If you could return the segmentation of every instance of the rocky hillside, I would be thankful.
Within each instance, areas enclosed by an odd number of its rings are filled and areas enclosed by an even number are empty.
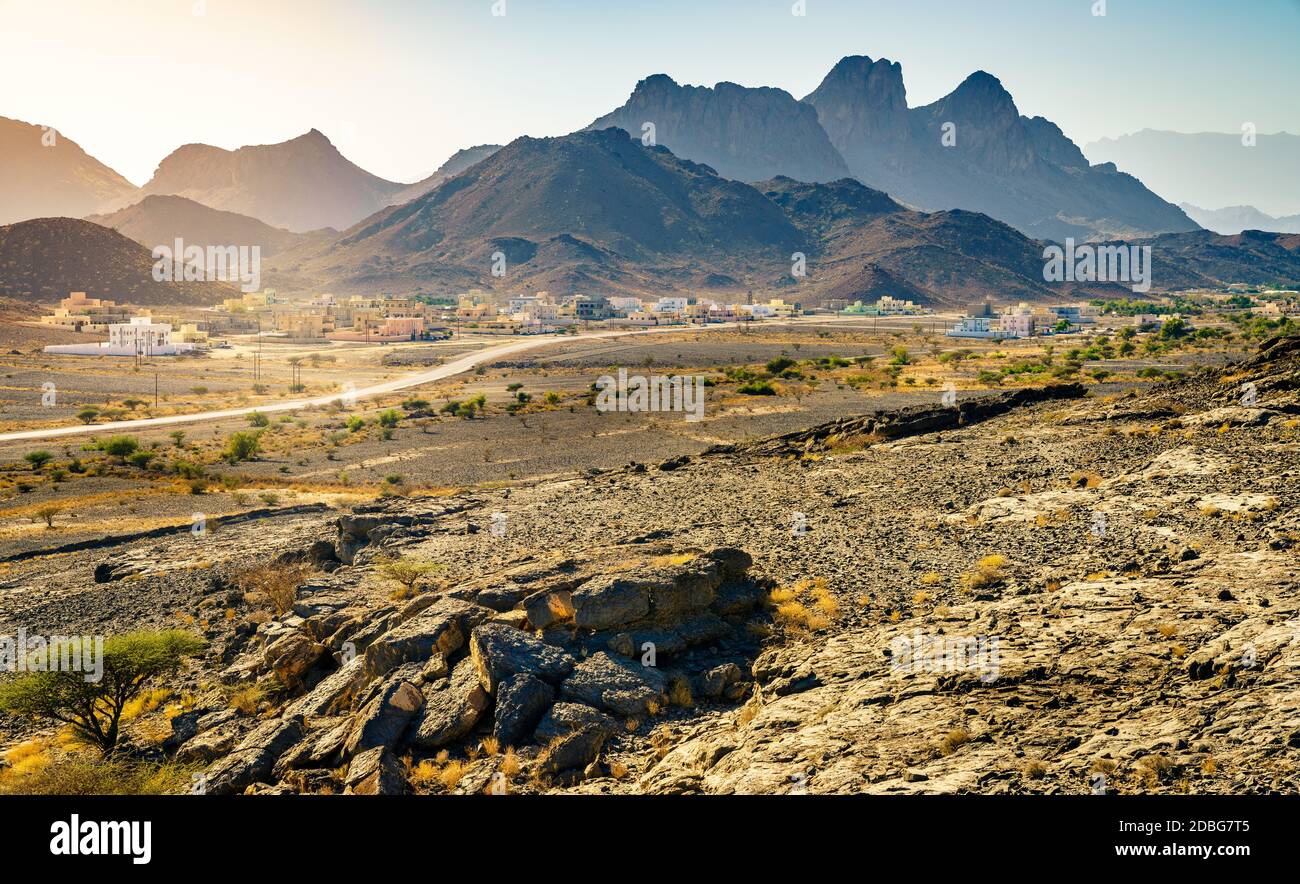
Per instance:
[[[639,140],[652,133],[654,142],[668,147],[677,156],[710,166],[727,178],[753,182],[784,175],[804,182],[826,182],[850,176],[849,168],[817,122],[817,113],[782,90],[771,88],[748,88],[724,81],[711,88],[680,85],[666,75],[658,74],[639,81],[625,105],[593,122],[588,129],[599,130],[617,126]]]
[[[320,237],[278,255],[268,272],[269,284],[289,293],[343,287],[372,291],[416,291],[435,286],[476,286],[504,291],[684,293],[742,300],[750,290],[777,292],[811,306],[828,297],[871,301],[885,294],[952,308],[987,299],[1060,300],[1084,293],[1118,297],[1129,290],[1112,284],[1077,286],[1043,282],[1043,244],[982,213],[956,210],[922,214],[851,178],[813,185],[784,176],[750,185],[722,177],[709,167],[678,158],[664,146],[646,147],[620,129],[543,139],[521,138],[411,202],[385,209],[334,238]],[[1157,262],[1153,288],[1160,290],[1216,279],[1290,279],[1295,257],[1280,247],[1222,241],[1198,250],[1209,234],[1168,235],[1152,242]],[[791,273],[795,253],[805,256],[805,276]],[[504,276],[492,275],[496,254],[505,256]]]
[[[647,149],[618,129],[545,139],[521,138],[418,199],[379,213],[351,229],[326,248],[296,250],[275,264],[289,279],[340,280],[350,285],[394,289],[437,282],[521,286],[562,273],[590,281],[605,280],[620,288],[649,287],[658,276],[687,285],[740,268],[774,277],[789,266],[789,257],[803,239],[781,211],[750,186],[720,177],[707,168],[680,160],[663,147]],[[506,277],[492,277],[494,253],[504,254]]]
[[[0,116],[0,226],[37,218],[64,216],[78,218],[94,212],[110,211],[133,198],[138,189],[119,174],[88,154],[75,142],[56,131]]]
[[[317,513],[216,525],[213,538],[179,536],[7,565],[10,587],[41,575],[43,593],[5,595],[0,620],[65,629],[127,618],[134,629],[179,611],[198,615],[212,643],[208,658],[178,686],[194,693],[189,708],[169,720],[165,754],[204,768],[209,793],[583,792],[592,793],[1231,793],[1296,790],[1300,672],[1300,495],[1300,337],[1270,341],[1249,361],[1143,391],[1095,398],[1072,386],[874,415],[671,460],[434,498],[376,503],[333,518]],[[276,618],[245,619],[260,602],[248,588],[290,573],[291,609]],[[396,560],[442,563],[408,594],[392,580]]]
[[[178,195],[211,208],[250,216],[267,224],[300,233],[330,227],[343,230],[385,206],[406,186],[376,177],[347,160],[322,133],[314,129],[303,135],[279,144],[242,147],[233,151],[202,144],[185,145],[165,157],[141,193],[145,195]]]
[[[928,210],[964,209],[986,213],[1033,237],[1052,240],[1119,238],[1198,229],[1181,210],[1152,193],[1136,178],[1119,171],[1113,164],[1090,165],[1080,150],[1050,120],[1020,116],[1012,97],[996,77],[978,70],[946,96],[927,106],[908,108],[900,64],[853,55],[840,61],[805,102],[816,108],[820,123],[856,178],[912,206]]]
[[[89,297],[139,305],[184,305],[209,306],[238,293],[235,286],[217,282],[158,282],[153,279],[154,260],[149,249],[117,232],[90,222],[68,218],[46,218],[0,227],[0,297],[31,303],[54,303],[74,291],[85,291]]]
[[[264,259],[313,237],[324,240],[332,232],[319,231],[312,234],[297,234],[281,228],[276,228],[248,216],[216,210],[180,196],[148,196],[139,202],[113,213],[87,216],[87,220],[123,234],[149,249],[160,244],[170,247],[179,236],[187,246],[259,246]]]
[[[392,199],[392,205],[399,205],[424,195],[449,179],[457,175],[501,149],[501,145],[478,145],[459,150],[432,174],[427,178],[413,184],[397,193]]]

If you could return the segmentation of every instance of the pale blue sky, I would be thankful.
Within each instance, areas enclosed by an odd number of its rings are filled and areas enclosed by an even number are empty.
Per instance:
[[[1106,16],[1093,16],[1094,0],[806,0],[806,16],[791,15],[793,0],[505,0],[505,17],[492,16],[493,0],[205,0],[206,15],[193,15],[197,0],[0,0],[0,115],[54,126],[133,181],[143,184],[163,156],[186,141],[227,147],[279,141],[318,127],[352,160],[380,176],[408,182],[425,176],[460,146],[570,132],[623,102],[638,78],[662,71],[682,83],[712,85],[720,80],[780,87],[802,98],[844,54],[861,54],[901,61],[911,104],[925,104],[947,93],[974,69],[985,69],[1002,80],[1024,114],[1048,116],[1079,144],[1144,128],[1236,132],[1248,120],[1262,133],[1300,130],[1300,0],[1106,0]]]

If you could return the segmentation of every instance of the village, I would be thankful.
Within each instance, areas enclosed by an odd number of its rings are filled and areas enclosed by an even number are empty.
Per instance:
[[[1136,301],[1086,301],[1053,305],[983,303],[970,306],[964,314],[942,313],[907,300],[884,296],[871,304],[831,299],[814,308],[780,298],[725,304],[705,297],[671,296],[650,300],[633,297],[573,295],[554,297],[545,291],[502,298],[476,288],[454,297],[382,295],[375,297],[322,294],[303,299],[282,298],[274,288],[230,298],[208,309],[137,308],[73,291],[39,322],[66,331],[108,336],[106,340],[45,346],[46,353],[79,356],[162,356],[194,354],[229,345],[224,339],[244,335],[259,342],[304,345],[344,342],[371,344],[445,340],[457,334],[492,336],[566,334],[595,329],[630,329],[789,320],[796,317],[892,318],[911,317],[950,338],[1005,340],[1087,332],[1106,316],[1115,324],[1149,330],[1172,318],[1188,323],[1195,316],[1247,312],[1270,319],[1300,316],[1300,294],[1290,290],[1261,290],[1233,285],[1221,291],[1195,291],[1159,299]]]

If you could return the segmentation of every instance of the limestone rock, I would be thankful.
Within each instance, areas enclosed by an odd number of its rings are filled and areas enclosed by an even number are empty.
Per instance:
[[[409,742],[416,747],[428,750],[440,748],[462,738],[472,730],[492,700],[481,684],[477,668],[469,658],[464,658],[456,665],[449,678],[437,683],[424,685],[424,705],[413,727]]]
[[[405,680],[393,679],[357,716],[352,730],[344,747],[345,755],[350,755],[376,747],[394,745],[401,737],[411,720],[423,705],[424,699],[419,689]]]
[[[601,651],[579,664],[564,682],[561,690],[564,697],[626,716],[645,714],[652,706],[661,707],[666,704],[666,677],[655,668],[642,666],[638,663],[617,660]]]
[[[497,692],[493,733],[502,748],[520,743],[530,735],[543,714],[555,701],[555,691],[550,685],[528,673],[519,673],[505,678]]]
[[[500,684],[509,676],[519,673],[529,673],[547,682],[556,683],[573,671],[574,661],[570,655],[521,631],[499,623],[487,623],[474,628],[470,643],[471,657],[478,672],[480,682],[489,694],[495,694]]]

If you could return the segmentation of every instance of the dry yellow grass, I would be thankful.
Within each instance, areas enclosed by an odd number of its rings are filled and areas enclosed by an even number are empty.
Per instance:
[[[1000,554],[993,554],[982,557],[977,563],[975,568],[962,576],[963,587],[968,591],[972,591],[987,588],[1001,584],[1006,579],[1005,570],[1007,563],[1006,557]]]
[[[454,790],[464,776],[467,771],[467,765],[463,762],[458,760],[448,762],[438,774],[438,778],[442,785],[449,791]]]
[[[940,740],[939,747],[940,754],[945,756],[950,755],[963,745],[971,741],[971,735],[965,728],[957,728],[950,731]]]
[[[680,676],[673,679],[669,691],[669,701],[672,705],[682,708],[690,708],[694,706],[694,701],[689,680]]]
[[[229,703],[231,707],[247,717],[256,713],[261,699],[262,693],[259,687],[254,684],[237,689],[230,694]]]

